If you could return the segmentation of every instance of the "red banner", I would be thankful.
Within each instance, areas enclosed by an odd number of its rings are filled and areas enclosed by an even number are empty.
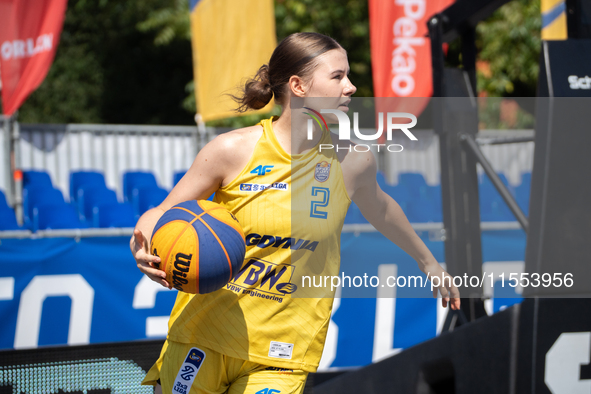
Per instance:
[[[2,97],[3,111],[5,115],[12,115],[22,104],[28,96],[32,92],[41,84],[48,72],[54,58],[63,24],[67,4],[67,0],[0,0],[0,72],[2,84]]]
[[[428,37],[427,21],[432,16],[452,4],[455,0],[369,0],[370,34],[374,93],[375,97],[424,97],[424,100],[400,100],[401,107],[396,110],[412,113],[417,116],[421,113],[432,95],[432,77],[430,41]]]

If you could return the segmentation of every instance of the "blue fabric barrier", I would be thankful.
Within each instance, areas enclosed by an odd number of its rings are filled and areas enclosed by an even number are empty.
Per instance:
[[[118,342],[162,337],[162,331],[175,299],[176,291],[167,290],[146,280],[137,268],[129,250],[129,238],[125,237],[99,238],[7,239],[0,242],[0,349],[27,348],[50,345]],[[338,334],[327,341],[328,362],[323,367],[351,367],[365,365],[380,358],[380,352],[375,350],[377,316],[392,316],[391,332],[379,333],[380,338],[393,338],[391,351],[408,347],[434,337],[437,333],[438,315],[438,300],[433,299],[429,288],[398,287],[394,304],[384,304],[376,296],[376,288],[370,287],[350,298],[350,289],[344,288],[334,307],[333,323],[338,329]],[[396,264],[398,275],[420,275],[413,259],[378,233],[343,233],[341,270],[344,275],[377,275],[381,264]],[[521,230],[483,232],[483,256],[485,262],[523,262],[525,249],[525,236]],[[521,299],[512,289],[499,288],[498,283],[494,287],[507,298],[494,300],[494,311]],[[439,262],[443,261],[443,242],[430,241],[425,232],[422,237]]]

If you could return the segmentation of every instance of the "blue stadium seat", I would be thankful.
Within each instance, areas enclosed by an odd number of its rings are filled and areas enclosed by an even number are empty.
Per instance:
[[[393,198],[401,207],[405,213],[408,205],[413,199],[412,195],[408,187],[404,185],[399,184],[395,186],[389,185],[382,190]]]
[[[178,171],[173,174],[173,187],[176,186],[176,185],[185,174],[186,173],[186,169],[185,171]]]
[[[33,223],[33,211],[35,207],[44,204],[65,204],[63,194],[59,190],[52,188],[47,188],[46,186],[36,187],[29,186],[29,187],[23,189],[23,207],[24,225],[34,231],[35,227]]]
[[[175,186],[186,173],[186,171],[178,171],[173,174],[173,187]],[[210,198],[206,199],[212,202],[215,195],[215,193],[208,197]]]
[[[78,220],[78,215],[75,208],[71,205],[64,203],[60,204],[44,203],[34,207],[33,214],[34,230],[57,229],[68,229],[85,228],[88,226]]]
[[[422,194],[425,199],[426,195],[427,186],[426,182],[422,174],[409,172],[407,173],[399,173],[399,179],[398,184],[402,186],[406,186],[411,193],[414,198],[419,198]]]
[[[480,178],[479,187],[479,198],[481,221],[515,221],[516,219],[489,178],[485,174]],[[508,179],[502,174],[498,174],[502,182],[509,188],[510,192],[515,193],[509,186]]]
[[[133,201],[133,190],[142,187],[149,187],[158,188],[158,186],[154,174],[150,172],[140,171],[136,171],[134,172],[125,172],[123,175],[123,188],[124,200],[129,202]]]
[[[376,176],[377,182],[381,189],[384,190],[385,187],[390,186],[386,180],[385,177],[384,173],[380,171],[378,171]]]
[[[22,230],[23,228],[19,226],[17,222],[15,213],[13,209],[9,207],[10,208],[0,208],[0,231],[15,230]]]
[[[435,201],[431,200],[417,200],[410,203],[407,212],[407,217],[409,221],[414,223],[437,222],[443,222],[442,211],[442,207],[436,205]]]
[[[133,194],[132,201],[135,211],[136,215],[140,215],[148,210],[157,206],[164,201],[164,199],[168,196],[168,192],[166,190],[156,187],[142,187],[133,189]]]
[[[427,186],[427,182],[425,181],[425,177],[421,174],[417,172],[403,172],[398,175],[398,185],[404,185],[412,191],[417,191],[423,186]]]
[[[104,204],[100,204],[94,207],[93,212],[93,223],[95,227],[105,228],[112,227],[135,227],[136,219],[131,203],[106,203]]]
[[[425,184],[417,191],[415,189],[415,195],[409,203],[408,212],[407,216],[409,221],[421,223],[426,222],[443,222],[441,189],[440,185],[434,186],[429,186]]]
[[[88,221],[92,221],[95,227],[98,226],[94,221],[94,208],[106,204],[118,204],[116,193],[112,190],[100,186],[98,187],[92,187],[88,188],[84,187],[79,189],[81,206],[79,204],[79,212],[83,214],[84,220]]]
[[[7,203],[4,193],[0,190],[0,231],[9,230],[22,230],[22,227],[19,226],[16,219],[15,213],[12,207],[10,207]]]
[[[515,188],[515,194],[517,202],[520,207],[526,216],[528,215],[530,198],[531,182],[531,173],[523,173],[522,176],[521,184]]]
[[[440,185],[436,185],[434,186],[427,186],[426,189],[426,199],[430,200],[434,202],[436,207],[439,207],[440,211],[442,208],[442,192],[441,187]]]
[[[441,188],[439,185],[435,186],[431,186],[427,185],[423,175],[419,173],[399,173],[399,183],[395,186],[386,186],[383,190],[397,202],[405,213],[410,222],[442,222],[442,215]]]
[[[53,185],[50,176],[47,172],[43,171],[35,170],[28,170],[23,172],[23,187],[26,188],[32,187],[39,188],[53,188]]]
[[[60,190],[52,188],[51,189],[37,188],[29,188],[26,189],[28,196],[29,207],[32,214],[32,210],[37,206],[43,204],[66,204],[62,193]]]
[[[353,201],[349,207],[349,208],[345,217],[344,223],[347,224],[355,224],[368,223],[366,219],[363,216],[358,206],[357,206]]]
[[[1,189],[0,192],[0,209],[6,207],[6,208],[10,208],[10,207],[7,202],[4,192]]]
[[[28,199],[31,194],[43,194],[44,191],[53,190],[53,185],[50,177],[48,173],[44,171],[32,170],[23,171],[23,217],[25,226],[31,227],[32,219],[32,206]]]
[[[530,188],[531,184],[531,176],[532,176],[531,172],[526,172],[528,173],[523,173],[521,178],[521,182],[520,186],[525,186],[528,188]]]
[[[83,187],[87,188],[91,187],[96,188],[101,187],[107,189],[105,181],[104,176],[101,172],[93,171],[74,171],[70,173],[70,201],[77,201],[78,197],[78,190]]]

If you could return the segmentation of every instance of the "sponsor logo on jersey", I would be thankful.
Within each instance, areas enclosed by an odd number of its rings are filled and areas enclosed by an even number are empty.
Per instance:
[[[241,269],[232,281],[226,285],[226,289],[239,293],[247,294],[256,297],[276,301],[282,303],[284,295],[294,293],[297,289],[297,285],[290,283],[295,267],[284,264],[277,264],[258,258],[251,258]]]
[[[190,391],[194,380],[205,358],[205,353],[201,350],[197,348],[191,348],[189,351],[185,360],[181,366],[174,382],[172,392],[179,394],[188,394]]]
[[[258,391],[254,394],[277,394],[282,392],[279,390],[269,388],[265,388],[263,389]]]
[[[309,250],[314,252],[320,241],[314,241],[294,238],[269,235],[261,235],[254,233],[250,233],[245,238],[247,246],[256,246],[263,249],[269,247],[297,250]]]
[[[294,293],[297,289],[297,285],[290,283],[283,283],[276,286],[276,287],[278,291],[284,294],[289,294]]]
[[[314,175],[315,180],[322,183],[328,180],[330,174],[330,170],[331,164],[325,161],[316,164]]]
[[[189,359],[197,363],[201,361],[202,359],[197,352],[193,351],[188,355]]]
[[[274,367],[268,367],[264,370],[270,371],[274,371],[277,372],[281,375],[282,374],[289,375],[293,374],[293,369],[289,369]]]
[[[259,175],[264,175],[267,173],[271,172],[272,168],[274,167],[273,165],[269,165],[263,166],[264,165],[259,165],[249,173]]]
[[[245,184],[247,183],[240,184],[240,191],[258,192],[270,189],[275,190],[288,191],[288,184],[284,182],[276,182],[271,184]]]

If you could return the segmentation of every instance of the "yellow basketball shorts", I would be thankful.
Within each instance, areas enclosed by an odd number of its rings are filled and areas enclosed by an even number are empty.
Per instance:
[[[160,357],[147,374],[142,384],[147,385],[156,385],[159,378],[163,394],[275,394],[296,394],[303,393],[308,371],[277,368],[230,357],[203,346],[165,341]]]

